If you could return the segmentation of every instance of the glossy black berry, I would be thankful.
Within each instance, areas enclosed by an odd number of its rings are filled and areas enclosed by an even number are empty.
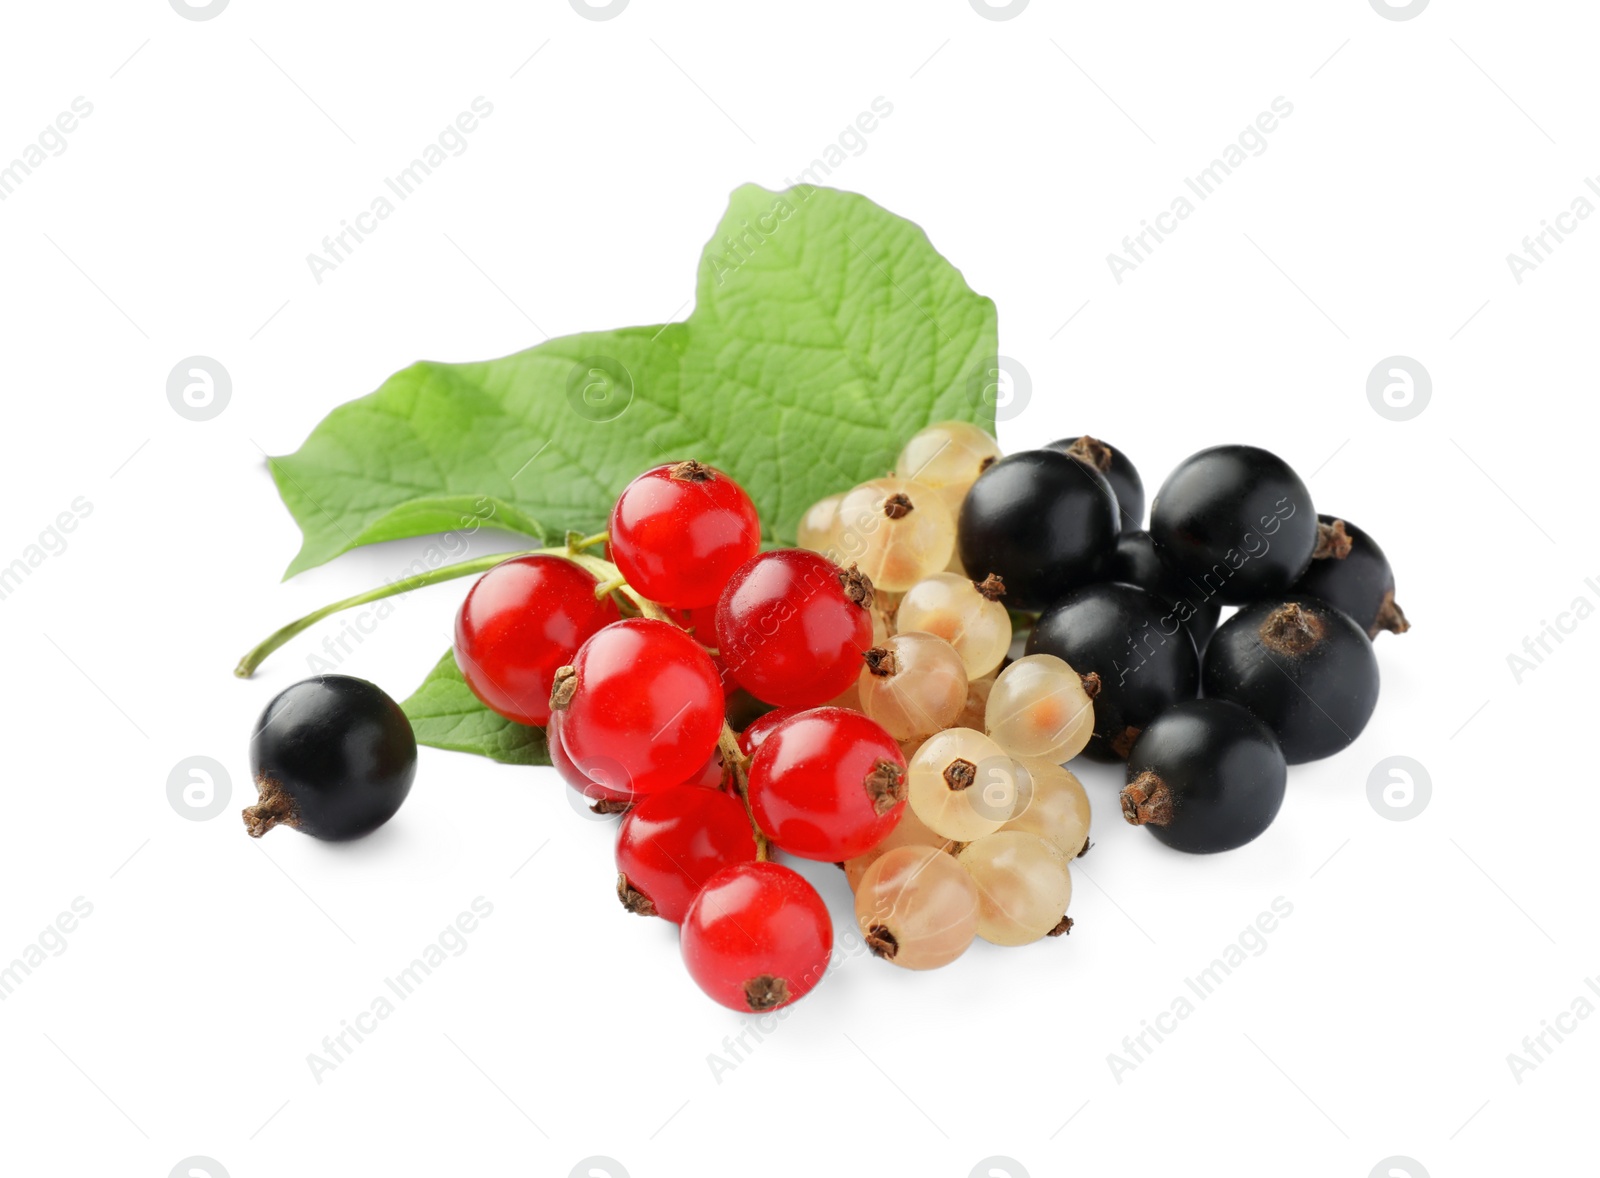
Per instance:
[[[1207,596],[1226,604],[1239,604],[1285,593],[1305,571],[1317,543],[1317,519],[1308,490],[1291,468],[1274,454],[1251,446],[1227,445],[1204,450],[1183,461],[1164,482],[1151,505],[1150,533],[1168,563]]]
[[[1379,695],[1379,675],[1371,644],[1363,630],[1348,615],[1315,598],[1302,597],[1290,602],[1264,602],[1244,607],[1219,628],[1208,645],[1202,668],[1202,687],[1205,697],[1229,700],[1245,707],[1275,732],[1287,762],[1294,765],[1328,756],[1350,745],[1367,725]]]
[[[396,813],[410,791],[416,767],[416,744],[409,720],[397,704],[379,688],[364,680],[340,675],[323,675],[297,683],[279,694],[263,711],[251,741],[251,765],[259,796],[257,803],[242,812],[250,836],[258,837],[278,825],[290,826],[323,840],[349,839],[372,832]]]
[[[1153,720],[1130,751],[1121,801],[1124,818],[1131,824],[1144,826],[1160,841],[1177,850],[1192,853],[1212,853],[1235,849],[1252,841],[1270,826],[1284,801],[1287,777],[1286,761],[1270,729],[1240,706],[1222,700],[1200,699],[1177,704]]]
[[[1174,703],[1196,697],[1199,681],[1199,659],[1193,642],[1171,605],[1146,590],[1130,584],[1104,583],[1086,587],[1069,595],[1041,616],[1025,647],[1028,654],[1050,654],[1062,658],[1080,675],[1099,677],[1098,693],[1093,696],[1095,732],[1084,752],[1098,760],[1123,760],[1144,727]]]
[[[1367,533],[1346,521],[1320,515],[1319,542],[1309,567],[1294,587],[1293,593],[1313,596],[1327,602],[1348,615],[1374,639],[1381,632],[1403,633],[1410,628],[1405,616],[1394,600],[1395,582],[1394,574],[1382,550]]]
[[[1045,448],[1062,452],[1091,464],[1105,476],[1118,500],[1120,525],[1124,529],[1138,529],[1143,526],[1145,507],[1144,487],[1137,470],[1124,452],[1098,439],[1086,435],[1081,437],[1061,439],[1048,444]]]
[[[1221,606],[1213,596],[1209,598],[1172,570],[1160,556],[1149,533],[1144,531],[1124,531],[1118,536],[1115,546],[1101,568],[1102,580],[1133,584],[1152,592],[1173,606],[1198,649],[1202,650],[1218,622]]]
[[[1118,531],[1115,496],[1104,476],[1089,465],[1050,450],[1032,450],[1011,455],[990,465],[978,478],[964,499],[959,518],[959,552],[964,568],[1000,576],[1006,588],[1006,605],[1023,610],[1042,609],[1075,588],[1093,581],[1097,567],[1112,546]]]

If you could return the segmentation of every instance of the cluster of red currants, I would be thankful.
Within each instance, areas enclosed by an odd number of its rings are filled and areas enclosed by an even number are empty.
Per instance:
[[[1088,806],[1081,785],[1059,765],[1088,740],[1088,699],[1079,676],[1048,656],[1015,664],[988,690],[1013,638],[998,579],[979,586],[957,575],[931,581],[920,595],[881,601],[865,568],[922,567],[927,558],[906,552],[901,529],[881,529],[862,559],[844,563],[802,548],[761,551],[759,518],[743,488],[721,471],[685,460],[646,471],[621,492],[606,533],[611,565],[589,555],[532,554],[506,560],[474,583],[458,615],[454,650],[464,679],[485,705],[513,721],[545,727],[554,768],[601,812],[622,813],[616,849],[619,898],[628,910],[680,923],[683,955],[694,979],[716,1000],[739,1010],[769,1010],[803,996],[828,969],[834,935],[826,907],[810,882],[770,858],[774,850],[847,868],[866,941],[882,957],[909,968],[929,968],[957,958],[976,936],[1015,945],[1064,929],[1071,884],[1065,862],[1087,842]],[[773,707],[736,732],[728,723],[731,710],[756,702]],[[944,537],[933,549],[940,569],[950,561],[954,523],[941,505]],[[925,629],[889,630],[894,610],[920,612]],[[978,709],[971,728],[952,724],[969,705]]]

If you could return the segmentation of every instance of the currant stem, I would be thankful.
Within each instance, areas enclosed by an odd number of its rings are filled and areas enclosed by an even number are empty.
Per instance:
[[[322,620],[336,613],[438,583],[482,573],[507,560],[530,555],[552,555],[564,557],[583,567],[602,581],[616,579],[618,575],[615,565],[564,546],[495,554],[435,569],[396,581],[325,606],[279,629],[249,651],[236,666],[234,674],[241,678],[250,678],[266,657],[293,638]],[[625,586],[619,587],[636,600],[640,600]],[[651,616],[665,617],[659,610]]]
[[[758,862],[770,859],[769,841],[755,821],[750,803],[747,770],[747,761],[739,747],[736,734],[725,720],[719,740],[719,748],[724,764],[732,770],[756,842]]]

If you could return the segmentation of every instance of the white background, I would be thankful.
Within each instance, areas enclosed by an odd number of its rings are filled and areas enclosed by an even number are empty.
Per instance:
[[[965,0],[789,6],[635,1],[613,21],[584,20],[563,0],[446,5],[235,1],[213,21],[184,20],[164,1],[7,5],[0,76],[0,162],[19,152],[80,95],[94,111],[0,207],[0,321],[5,359],[2,565],[82,496],[93,511],[0,607],[5,668],[0,960],[10,960],[81,895],[94,911],[0,1006],[0,1171],[165,1176],[180,1158],[204,1154],[235,1176],[477,1172],[558,1175],[599,1154],[614,1175],[966,1174],[991,1155],[997,1172],[1365,1176],[1395,1154],[1409,1176],[1574,1172],[1593,1108],[1600,1019],[1587,1020],[1519,1083],[1506,1060],[1600,975],[1593,909],[1593,667],[1600,622],[1586,620],[1518,684],[1505,658],[1580,595],[1600,604],[1591,505],[1594,270],[1600,223],[1586,222],[1519,285],[1505,260],[1597,174],[1592,5],[1437,2],[1411,21],[1384,20],[1367,2],[1031,5],[1010,20],[982,19]],[[1128,450],[1153,489],[1184,454],[1226,440],[1269,446],[1306,474],[1317,504],[1373,530],[1391,555],[1414,631],[1377,640],[1384,699],[1352,750],[1294,771],[1281,819],[1257,844],[1220,858],[1182,858],[1116,819],[1114,772],[1088,767],[1097,847],[1079,866],[1071,938],[1013,951],[980,944],[952,968],[919,977],[855,956],[717,1082],[707,1060],[744,1021],[701,997],[679,964],[673,929],[625,915],[611,893],[610,826],[580,817],[552,775],[424,749],[413,795],[395,821],[357,846],[327,846],[285,830],[253,845],[240,828],[252,718],[340,625],[332,622],[279,652],[250,683],[229,676],[238,654],[284,620],[399,573],[423,545],[382,545],[279,584],[299,539],[262,460],[294,449],[325,412],[415,359],[484,359],[567,332],[685,316],[699,250],[736,184],[793,178],[880,95],[894,111],[830,179],[914,220],[999,308],[1002,350],[1031,374],[1032,401],[1000,430],[1008,450],[1088,430]],[[319,285],[304,259],[480,94],[495,112],[413,200]],[[460,583],[414,594],[340,668],[407,695],[446,646]],[[479,895],[494,911],[447,964],[319,1085],[305,1061]],[[1280,95],[1294,111],[1212,198],[1119,285],[1105,260]],[[1294,912],[1194,1015],[1119,1083],[1106,1061],[1280,895]],[[185,421],[166,402],[168,371],[194,353],[217,357],[233,376],[233,400],[214,421]],[[232,778],[231,804],[215,821],[188,821],[167,802],[168,772],[197,754],[219,759]],[[1366,400],[1368,371],[1398,353],[1432,373],[1433,400],[1410,422],[1386,420]],[[1397,823],[1368,803],[1368,773],[1393,754],[1423,763],[1434,792],[1421,816]],[[809,872],[848,929],[845,883],[825,864]]]

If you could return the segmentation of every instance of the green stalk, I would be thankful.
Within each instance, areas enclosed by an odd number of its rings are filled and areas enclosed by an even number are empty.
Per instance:
[[[500,553],[446,566],[408,577],[325,606],[277,630],[248,652],[235,667],[234,675],[249,679],[267,656],[310,627],[336,613],[438,583],[482,573],[507,560],[526,555],[557,555],[578,563],[604,582],[616,578],[617,570],[610,563],[563,546],[537,549],[519,553]],[[597,542],[591,537],[583,546]]]

